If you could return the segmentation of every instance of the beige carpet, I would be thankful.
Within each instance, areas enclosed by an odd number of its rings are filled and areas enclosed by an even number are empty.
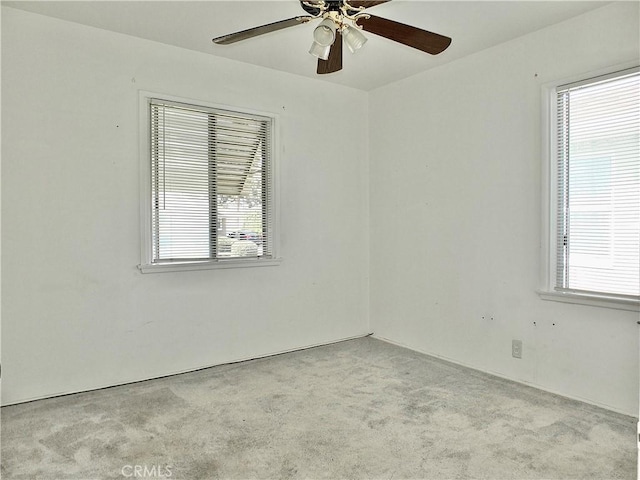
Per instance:
[[[635,419],[509,382],[369,338],[365,338],[259,360],[207,369],[192,373],[119,387],[2,408],[2,479],[77,479],[170,478],[175,480],[268,478],[389,479],[634,479],[636,472]]]

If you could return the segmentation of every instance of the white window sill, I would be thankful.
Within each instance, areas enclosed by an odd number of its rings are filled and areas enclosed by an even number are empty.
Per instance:
[[[242,268],[272,266],[276,266],[280,264],[283,259],[253,259],[245,259],[221,260],[213,262],[204,261],[202,262],[183,262],[185,263],[176,262],[156,264],[142,264],[137,266],[141,273],[151,273],[172,272],[200,270],[219,269]]]
[[[631,299],[612,297],[604,295],[582,294],[570,292],[562,292],[539,290],[537,292],[541,299],[546,300],[577,304],[600,307],[640,312],[640,301]]]

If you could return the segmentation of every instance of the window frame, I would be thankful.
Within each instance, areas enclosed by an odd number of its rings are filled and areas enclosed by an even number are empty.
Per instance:
[[[279,242],[280,210],[278,180],[278,161],[280,154],[279,129],[279,116],[271,112],[264,112],[233,106],[217,104],[206,101],[141,90],[139,94],[139,138],[140,194],[141,262],[137,267],[141,273],[175,272],[184,271],[272,266],[279,265],[282,260],[279,256]],[[267,208],[271,210],[272,222],[271,258],[220,258],[195,261],[191,260],[153,263],[152,204],[152,179],[150,105],[152,99],[191,105],[206,108],[267,117],[271,118],[271,159],[269,167],[271,171],[271,198]]]
[[[546,300],[599,307],[640,312],[640,300],[602,293],[598,294],[589,292],[563,292],[555,290],[556,278],[556,267],[558,251],[556,247],[558,206],[557,201],[558,190],[556,173],[558,165],[558,159],[556,155],[556,148],[558,140],[556,124],[557,112],[556,89],[563,85],[590,80],[596,77],[613,76],[624,70],[640,69],[636,60],[610,67],[573,76],[544,84],[542,88],[542,124],[541,128],[542,144],[542,161],[541,184],[542,188],[541,203],[542,222],[541,229],[541,251],[540,288],[536,291],[542,300]]]

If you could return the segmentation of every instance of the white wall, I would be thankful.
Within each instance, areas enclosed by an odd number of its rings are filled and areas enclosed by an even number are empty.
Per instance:
[[[611,5],[370,93],[371,291],[371,326],[376,335],[421,351],[633,415],[638,413],[638,313],[540,300],[535,291],[540,285],[541,191],[541,87],[544,83],[639,59],[638,2]],[[511,357],[511,339],[523,340],[523,359]],[[482,320],[482,316],[494,315],[494,320]]]
[[[3,7],[2,12],[2,257],[2,342],[3,404],[137,380],[364,334],[368,332],[368,181],[367,152],[367,95],[362,92]],[[281,220],[281,266],[141,275],[135,267],[140,262],[138,96],[139,89],[279,114],[283,149],[280,160]],[[348,130],[351,141],[335,149],[319,148],[323,137],[336,138]],[[249,301],[242,295],[254,291]]]

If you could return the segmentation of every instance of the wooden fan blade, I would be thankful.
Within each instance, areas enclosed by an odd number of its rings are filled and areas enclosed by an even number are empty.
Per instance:
[[[389,39],[433,55],[439,54],[447,48],[451,42],[451,38],[434,33],[401,23],[383,18],[374,16],[367,18],[362,17],[356,22],[366,31]]]
[[[355,8],[359,8],[361,7],[368,8],[391,1],[392,0],[351,0],[347,2],[349,3],[349,5]]]
[[[342,36],[340,32],[336,30],[336,38],[330,50],[329,55],[327,60],[318,59],[317,74],[326,74],[336,72],[342,69]]]
[[[233,43],[251,38],[261,35],[308,22],[315,17],[309,16],[299,16],[296,17],[271,23],[218,37],[211,39],[214,43],[222,45],[232,44]]]

